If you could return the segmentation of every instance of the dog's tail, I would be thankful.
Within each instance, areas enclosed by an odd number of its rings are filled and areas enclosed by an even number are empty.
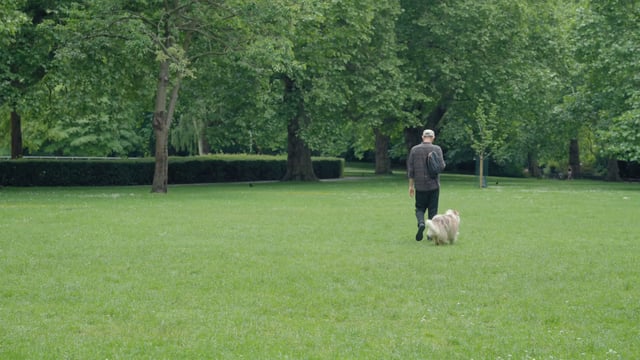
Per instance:
[[[433,225],[433,221],[429,219],[429,220],[426,221],[427,233],[428,237],[430,237],[436,232],[435,230],[435,226]]]
[[[428,240],[432,240],[436,233],[436,229],[434,225],[432,220],[428,220],[426,221],[427,231],[427,238]]]

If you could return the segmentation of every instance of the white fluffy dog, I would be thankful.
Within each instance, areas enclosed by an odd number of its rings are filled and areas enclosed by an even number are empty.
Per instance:
[[[459,232],[458,232],[460,221],[460,217],[458,211],[450,209],[443,214],[434,216],[432,220],[427,220],[427,236],[434,241],[435,245],[453,244],[457,239]]]

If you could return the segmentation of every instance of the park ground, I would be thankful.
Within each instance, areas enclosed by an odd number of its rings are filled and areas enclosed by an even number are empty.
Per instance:
[[[473,176],[443,174],[440,209],[457,208],[462,216],[460,239],[455,245],[437,247],[427,241],[415,242],[415,219],[404,173],[375,177],[365,168],[347,168],[345,180],[310,183],[256,183],[171,186],[167,195],[151,194],[149,187],[0,188],[0,359],[549,359],[640,359],[640,313],[639,222],[640,188],[638,184],[524,179],[490,178],[488,188],[479,189]]]

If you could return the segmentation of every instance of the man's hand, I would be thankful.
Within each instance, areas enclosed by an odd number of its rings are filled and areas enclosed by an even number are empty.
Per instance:
[[[408,182],[409,188],[409,195],[410,197],[414,197],[415,193],[415,182],[413,178],[409,178],[409,184]]]

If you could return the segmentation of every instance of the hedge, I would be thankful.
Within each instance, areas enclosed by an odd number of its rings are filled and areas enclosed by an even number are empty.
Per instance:
[[[58,159],[34,159],[0,160],[0,185],[5,186],[92,186],[115,185],[148,185],[152,184],[155,163],[153,158],[108,160],[100,159],[78,160],[62,158]],[[285,176],[287,157],[279,156],[235,155],[212,155],[197,157],[169,157],[169,184],[176,184],[277,180]],[[343,176],[344,160],[337,158],[314,158],[312,160],[316,176],[321,179],[338,178]]]

